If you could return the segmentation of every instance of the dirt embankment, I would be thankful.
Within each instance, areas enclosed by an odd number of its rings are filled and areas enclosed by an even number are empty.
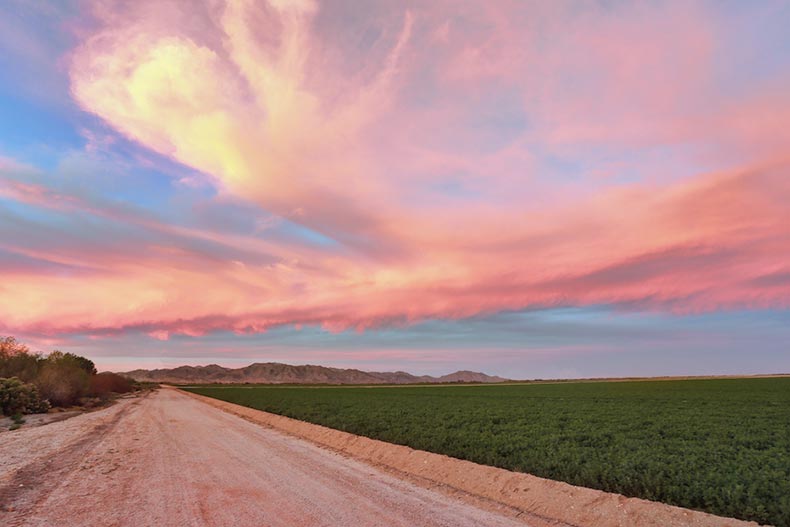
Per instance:
[[[719,517],[701,512],[571,485],[534,476],[481,465],[441,455],[383,442],[206,397],[188,392],[183,392],[210,405],[256,423],[261,424],[387,469],[398,472],[422,482],[452,489],[501,504],[521,511],[523,517],[558,525],[601,527],[679,527],[683,526],[704,527],[734,527],[755,526],[757,523]]]

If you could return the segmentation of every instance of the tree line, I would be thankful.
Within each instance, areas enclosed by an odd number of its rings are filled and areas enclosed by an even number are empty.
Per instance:
[[[47,355],[34,352],[13,337],[0,337],[0,415],[14,415],[45,412],[51,407],[69,407],[80,403],[91,397],[105,399],[112,393],[126,393],[135,389],[134,382],[123,376],[108,372],[98,373],[92,361],[76,354],[53,351]]]

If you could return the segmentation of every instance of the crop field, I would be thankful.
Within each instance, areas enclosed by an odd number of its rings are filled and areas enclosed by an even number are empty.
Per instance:
[[[196,393],[394,443],[570,483],[779,526],[790,526],[790,378],[764,378],[469,386],[341,387],[251,386],[204,386],[187,388]]]

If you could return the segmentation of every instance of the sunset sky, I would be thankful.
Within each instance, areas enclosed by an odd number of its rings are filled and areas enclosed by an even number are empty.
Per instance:
[[[0,334],[13,335],[40,351],[59,349],[87,355],[103,370],[215,363],[230,366],[269,361],[441,374],[464,368],[516,378],[788,372],[790,364],[790,1],[393,1],[365,0],[53,1],[0,3]]]

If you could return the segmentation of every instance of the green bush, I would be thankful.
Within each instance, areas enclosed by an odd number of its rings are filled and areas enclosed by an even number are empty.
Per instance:
[[[10,416],[20,414],[37,413],[46,412],[50,406],[48,402],[40,397],[35,385],[24,383],[19,379],[14,377],[12,378],[0,378],[0,414]]]
[[[79,400],[89,394],[91,377],[96,374],[96,369],[92,361],[74,354],[54,351],[41,361],[38,374],[34,382],[38,387],[43,397],[49,400],[52,405],[59,406],[69,406],[77,404]]]
[[[125,380],[105,377],[96,379],[97,371],[94,363],[87,358],[71,353],[66,353],[56,350],[45,357],[38,353],[31,353],[28,347],[9,336],[0,338],[0,378],[14,378],[23,383],[32,383],[40,396],[54,406],[72,406],[89,394],[107,389],[104,393],[112,391],[121,393],[132,389]],[[23,409],[22,413],[29,413]]]
[[[44,359],[45,364],[51,364],[61,366],[70,366],[81,369],[88,375],[96,375],[97,373],[96,367],[92,361],[84,357],[71,353],[65,353],[55,350]]]

